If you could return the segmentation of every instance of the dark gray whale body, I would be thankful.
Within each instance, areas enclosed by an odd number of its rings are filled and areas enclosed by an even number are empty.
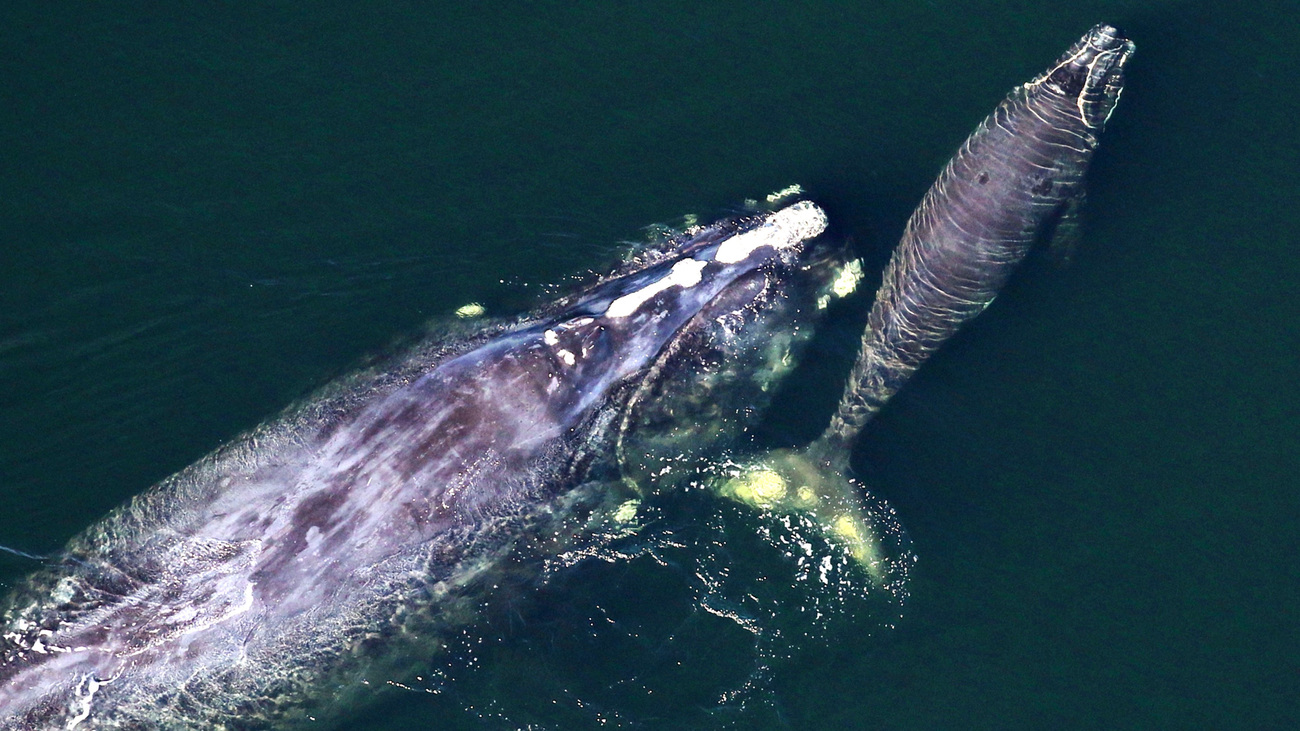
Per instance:
[[[609,456],[627,404],[657,364],[693,337],[713,341],[714,348],[745,347],[770,313],[781,313],[784,330],[801,281],[824,280],[831,258],[809,243],[826,228],[824,214],[811,203],[797,203],[782,210],[728,221],[693,232],[640,266],[598,284],[545,312],[446,354],[414,358],[399,376],[352,388],[262,428],[144,494],[72,543],[65,564],[33,579],[7,609],[0,707],[16,727],[255,727],[267,719],[311,713],[299,706],[321,688],[344,657],[365,658],[382,635],[404,625],[406,613],[453,613],[457,591],[495,563],[537,522],[562,533],[548,518],[565,503],[562,519],[572,519],[589,499],[584,486],[617,469]]]
[[[513,324],[492,326],[452,344],[420,347],[392,368],[351,379],[246,435],[147,492],[74,539],[62,560],[35,575],[6,599],[0,631],[0,725],[7,729],[267,728],[314,720],[371,669],[402,666],[405,646],[435,647],[440,633],[474,619],[474,585],[516,558],[523,544],[560,551],[616,516],[638,493],[626,484],[655,459],[681,453],[706,454],[753,418],[844,263],[838,250],[822,240],[826,216],[803,200],[785,208],[696,228],[577,294]],[[842,469],[856,431],[933,349],[990,301],[1032,241],[1048,227],[1066,230],[1095,141],[1118,96],[1131,44],[1108,26],[1097,26],[1044,75],[1016,91],[975,133],[921,204],[887,273],[840,411],[803,461]],[[815,488],[784,504],[771,482],[719,491],[766,509],[805,510],[842,538],[871,530]],[[850,547],[855,558],[871,567],[871,552]]]
[[[1135,46],[1111,26],[1098,25],[1073,45],[1043,74],[1016,89],[980,124],[941,173],[909,221],[886,272],[870,316],[860,356],[838,410],[822,438],[831,453],[839,451],[929,356],[964,323],[987,308],[1036,239],[1050,233],[1053,248],[1066,255],[1078,233],[1078,215],[1084,192],[1083,179],[1103,129],[1123,91],[1123,70]]]

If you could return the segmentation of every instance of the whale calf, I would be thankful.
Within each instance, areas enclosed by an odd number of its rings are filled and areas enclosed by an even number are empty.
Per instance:
[[[636,477],[686,456],[706,457],[755,421],[774,382],[784,374],[847,265],[842,248],[825,236],[826,214],[811,201],[801,201],[687,230],[576,293],[511,323],[490,324],[464,337],[421,344],[386,366],[344,380],[247,433],[123,506],[73,540],[61,556],[8,595],[0,629],[0,723],[6,729],[199,728],[245,729],[293,726],[328,717],[368,669],[399,668],[460,623],[473,621],[476,584],[506,575],[521,550],[562,550],[636,503]],[[1066,234],[1089,157],[1119,94],[1132,45],[1110,26],[1097,26],[1044,74],[1016,91],[976,132],[920,206],[888,271],[840,408],[824,436],[802,451],[769,456],[717,487],[718,493],[765,510],[811,514],[867,571],[879,573],[882,559],[854,485],[843,477],[849,446],[866,419],[944,339],[988,304],[1031,242],[1052,228]]]
[[[854,365],[836,410],[823,433],[807,447],[753,457],[746,470],[721,486],[721,493],[772,512],[810,514],[879,581],[907,568],[889,563],[860,488],[847,477],[849,448],[864,426],[935,350],[990,304],[1035,242],[1044,238],[1057,258],[1066,258],[1077,242],[1086,171],[1124,88],[1124,69],[1136,48],[1117,28],[1100,23],[1069,47],[1051,67],[1027,83],[1015,88],[963,143],[914,211],[882,277]]]

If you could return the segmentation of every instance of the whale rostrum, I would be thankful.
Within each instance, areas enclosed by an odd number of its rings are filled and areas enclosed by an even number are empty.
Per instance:
[[[1099,24],[1043,74],[1013,92],[965,143],[921,202],[888,266],[841,401],[824,434],[805,448],[737,458],[777,383],[792,367],[827,301],[850,291],[861,270],[826,233],[827,215],[811,200],[794,202],[688,229],[654,245],[579,291],[510,322],[485,322],[456,336],[434,339],[326,388],[143,493],[86,530],[0,603],[0,729],[251,729],[308,726],[369,691],[357,678],[402,672],[475,617],[481,586],[514,580],[552,556],[600,540],[601,525],[633,525],[648,483],[673,470],[702,478],[716,493],[765,513],[806,515],[857,569],[879,584],[902,583],[909,559],[888,550],[900,531],[847,475],[849,450],[865,423],[938,346],[991,301],[1036,238],[1072,236],[1086,167],[1123,87],[1123,68],[1134,48],[1116,29]]]

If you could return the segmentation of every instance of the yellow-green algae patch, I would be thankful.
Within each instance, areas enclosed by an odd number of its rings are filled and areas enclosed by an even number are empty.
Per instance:
[[[883,579],[889,568],[882,545],[857,487],[839,472],[820,464],[802,452],[776,450],[759,460],[743,466],[720,486],[719,494],[771,514],[781,515],[803,513],[822,529],[830,542],[841,547],[875,579]]]

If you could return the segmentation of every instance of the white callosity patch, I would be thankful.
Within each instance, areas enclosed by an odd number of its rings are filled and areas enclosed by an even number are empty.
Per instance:
[[[564,348],[557,348],[555,351],[556,355],[567,365],[572,366],[576,364],[577,358],[571,350]],[[543,342],[548,346],[554,347],[559,344],[560,340],[558,335],[555,330],[547,329],[543,335]]]
[[[821,234],[827,228],[827,216],[821,209],[809,201],[802,201],[772,214],[764,224],[754,229],[728,239],[718,249],[713,260],[723,263],[734,263],[745,260],[755,249],[766,246],[776,249],[783,249]]]
[[[591,317],[581,317],[573,320],[557,324],[552,328],[545,330],[542,335],[542,340],[545,345],[552,349],[559,360],[566,365],[575,366],[579,359],[586,356],[587,350],[580,337],[575,341],[573,337],[562,338],[563,335],[570,334],[594,321]],[[560,348],[563,339],[569,341]]]
[[[606,317],[619,318],[633,314],[643,304],[655,295],[674,286],[686,288],[696,285],[701,281],[703,269],[709,262],[685,259],[677,262],[666,276],[638,290],[623,296],[613,301],[606,311]]]
[[[818,207],[809,201],[802,201],[769,215],[766,221],[755,229],[734,236],[721,244],[711,260],[723,264],[732,264],[744,261],[758,248],[784,249],[821,234],[827,226],[826,214]],[[630,316],[657,294],[675,286],[686,288],[694,286],[701,281],[703,269],[709,262],[692,259],[685,259],[676,263],[666,276],[648,285],[614,300],[605,312],[606,317],[619,318]]]

